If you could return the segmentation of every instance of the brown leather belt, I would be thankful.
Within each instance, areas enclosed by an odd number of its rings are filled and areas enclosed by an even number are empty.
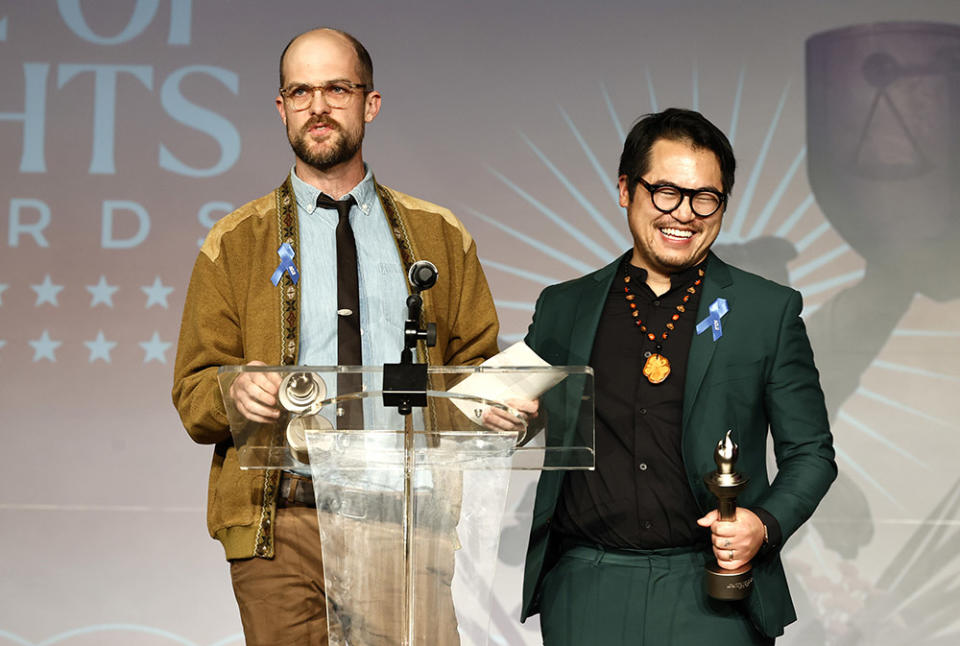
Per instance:
[[[279,487],[279,493],[277,503],[277,507],[283,507],[300,506],[316,508],[316,500],[312,480],[310,477],[284,471],[281,476]]]

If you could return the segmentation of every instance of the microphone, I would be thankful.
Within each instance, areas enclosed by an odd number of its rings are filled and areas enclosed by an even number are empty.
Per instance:
[[[435,265],[429,261],[425,260],[420,260],[411,265],[408,272],[408,278],[409,282],[417,292],[424,291],[435,285],[438,277],[438,271]]]

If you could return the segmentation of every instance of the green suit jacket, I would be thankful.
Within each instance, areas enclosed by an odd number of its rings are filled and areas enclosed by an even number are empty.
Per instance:
[[[735,468],[751,478],[737,502],[740,507],[763,507],[778,520],[784,542],[810,517],[836,475],[833,446],[823,395],[801,314],[802,304],[800,293],[730,266],[710,254],[696,321],[706,319],[710,305],[722,297],[730,310],[721,320],[722,335],[714,342],[710,329],[693,337],[688,362],[682,418],[682,450],[689,486],[703,513],[717,506],[701,477],[716,468],[713,457],[717,443],[729,428],[741,451]],[[583,365],[589,362],[602,308],[619,264],[619,259],[592,274],[545,289],[539,298],[526,343],[552,365]],[[549,530],[564,477],[564,471],[544,471],[539,481],[524,576],[522,620],[539,611],[540,582],[559,556],[556,535]],[[760,632],[773,637],[783,634],[783,627],[796,619],[777,546],[754,560],[754,587],[743,608]],[[544,397],[543,405],[548,419],[548,442],[556,445],[575,435],[578,415],[570,404],[572,393]],[[766,465],[767,430],[772,436],[778,470],[774,482],[769,482]]]

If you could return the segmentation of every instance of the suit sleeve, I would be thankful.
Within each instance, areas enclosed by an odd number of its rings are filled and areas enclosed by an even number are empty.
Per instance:
[[[818,373],[813,361],[813,354],[800,313],[803,307],[799,292],[792,292],[781,319],[776,352],[765,386],[765,401],[772,437],[778,472],[768,491],[757,503],[778,521],[783,544],[812,514],[837,474],[834,449]]]
[[[537,347],[538,345],[538,339],[537,330],[538,318],[541,313],[546,289],[538,296],[531,322],[528,328],[528,332],[524,338],[524,343],[533,350],[539,354]]]

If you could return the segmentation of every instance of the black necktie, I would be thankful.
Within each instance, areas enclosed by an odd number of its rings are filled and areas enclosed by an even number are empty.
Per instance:
[[[349,220],[349,212],[355,201],[353,195],[338,201],[320,192],[317,199],[317,207],[335,209],[340,215],[336,230],[337,272],[338,364],[342,366],[362,365],[362,350],[360,330],[360,313],[358,267],[356,242]],[[345,429],[363,429],[361,400],[345,400],[339,405],[343,412],[338,418],[337,427]],[[338,377],[338,394],[359,393],[362,389],[362,374],[338,375]]]

